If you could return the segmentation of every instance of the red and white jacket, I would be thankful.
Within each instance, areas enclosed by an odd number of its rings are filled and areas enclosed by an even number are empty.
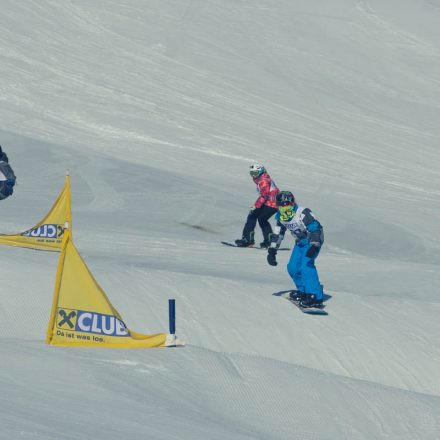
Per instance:
[[[265,172],[260,176],[253,179],[257,186],[257,191],[259,194],[259,196],[255,203],[255,208],[259,208],[265,205],[273,208],[277,208],[275,199],[280,190],[278,188],[267,172]]]

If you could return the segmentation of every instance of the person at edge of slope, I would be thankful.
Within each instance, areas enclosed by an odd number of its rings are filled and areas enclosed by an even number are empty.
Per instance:
[[[0,145],[0,201],[10,196],[13,192],[13,188],[16,182],[16,177],[11,167],[8,162],[9,162],[8,158],[5,152],[2,151],[2,147]]]
[[[267,172],[264,166],[259,164],[254,164],[250,166],[250,175],[257,186],[257,192],[260,194],[253,206],[252,205],[242,232],[242,238],[235,240],[235,244],[239,247],[249,247],[255,244],[254,236],[256,223],[258,222],[261,228],[263,236],[263,241],[259,245],[266,248],[270,245],[272,230],[269,220],[277,211],[277,207],[275,198],[279,191],[276,185]]]
[[[295,239],[295,245],[287,266],[287,270],[298,290],[290,292],[290,299],[299,302],[300,307],[321,307],[323,300],[323,291],[315,264],[316,259],[324,242],[324,235],[322,227],[309,208],[298,206],[293,195],[290,191],[281,191],[276,197],[278,211],[275,217],[277,222],[268,251],[267,258],[268,263],[273,266],[277,265],[276,257],[277,251],[284,237],[286,230],[290,230]]]

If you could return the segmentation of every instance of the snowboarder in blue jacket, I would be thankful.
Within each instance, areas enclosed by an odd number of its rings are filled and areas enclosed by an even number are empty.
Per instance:
[[[295,239],[295,245],[286,269],[298,289],[290,294],[292,300],[298,301],[301,307],[321,307],[323,299],[323,292],[315,265],[315,261],[318,255],[324,240],[323,228],[310,209],[298,206],[293,195],[290,191],[282,191],[275,196],[278,210],[275,216],[276,224],[268,250],[267,259],[268,263],[273,266],[277,265],[276,257],[277,251],[284,237],[286,230],[290,230]]]

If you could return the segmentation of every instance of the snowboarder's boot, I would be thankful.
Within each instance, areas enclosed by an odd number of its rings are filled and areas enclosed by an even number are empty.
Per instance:
[[[260,243],[260,247],[262,248],[266,248],[270,247],[272,234],[271,232],[267,234],[264,234],[264,241]]]
[[[256,243],[248,241],[246,238],[241,238],[243,239],[239,239],[235,240],[235,244],[239,247],[250,247],[254,245]]]
[[[297,290],[293,290],[289,293],[289,297],[291,301],[300,302],[305,296],[306,295],[302,292]]]
[[[272,235],[272,230],[270,226],[269,227],[262,230],[263,234],[263,242],[260,243],[260,247],[263,248],[267,248],[270,246]]]
[[[250,232],[248,237],[244,236],[240,239],[235,240],[235,244],[239,247],[250,247],[254,245],[255,244],[254,237],[254,231],[253,231],[251,232]]]
[[[262,241],[264,242],[260,242],[260,247],[263,248],[268,248],[270,246],[271,242],[272,241]]]
[[[323,306],[323,302],[321,298],[321,300],[317,300],[315,295],[313,294],[304,294],[304,298],[300,299],[299,305],[304,308],[322,308]]]

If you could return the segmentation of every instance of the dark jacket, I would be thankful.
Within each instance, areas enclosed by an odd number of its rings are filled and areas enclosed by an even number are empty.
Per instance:
[[[16,177],[12,168],[9,164],[8,156],[2,150],[0,145],[0,201],[8,197],[13,194],[13,188],[16,182]]]

